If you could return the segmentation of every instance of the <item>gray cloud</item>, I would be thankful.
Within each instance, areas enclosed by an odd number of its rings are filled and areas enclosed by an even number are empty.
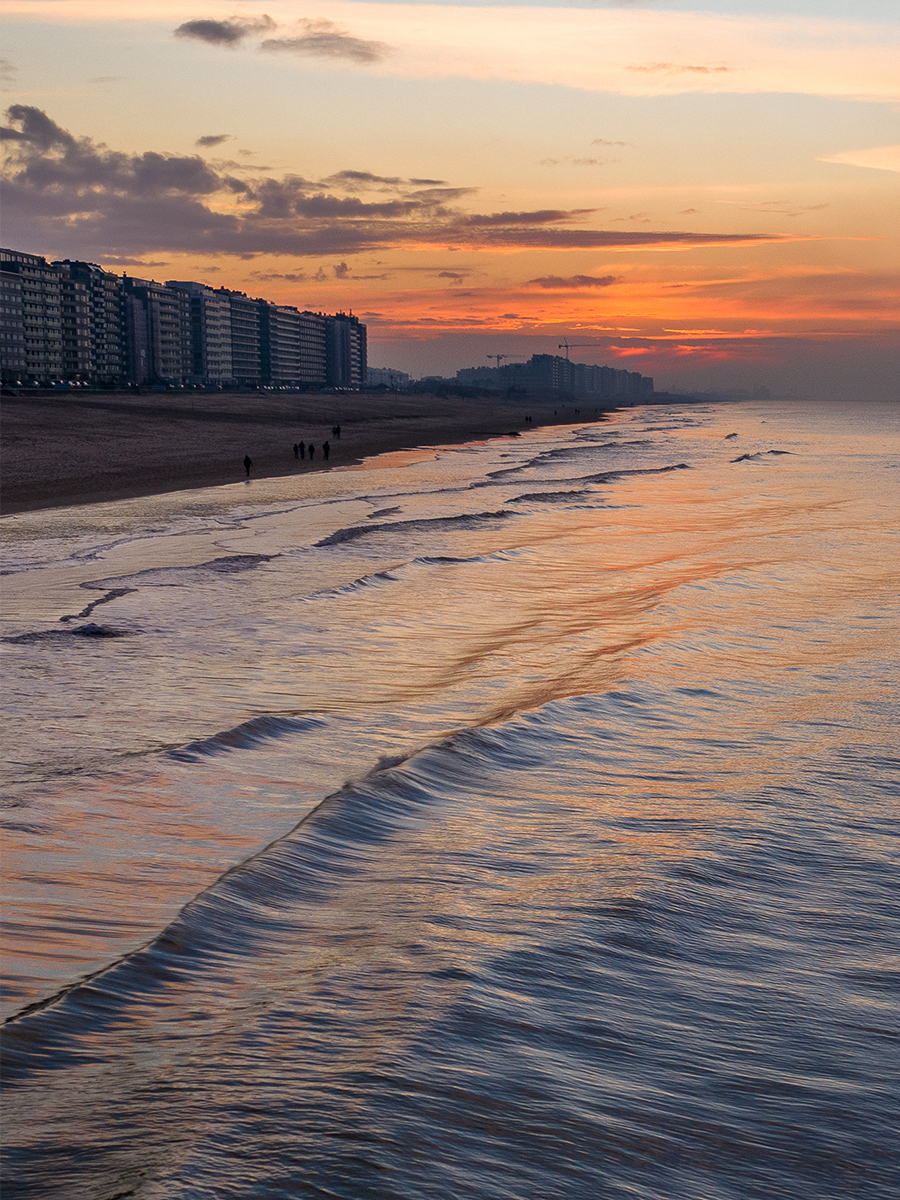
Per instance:
[[[7,112],[4,200],[7,239],[20,246],[94,259],[185,252],[250,258],[263,253],[345,260],[356,253],[427,244],[449,250],[471,248],[596,249],[629,246],[738,244],[773,240],[773,235],[634,232],[571,228],[593,209],[471,213],[458,206],[474,189],[445,186],[436,181],[385,176],[362,170],[345,170],[318,182],[296,174],[275,178],[260,168],[247,180],[237,179],[199,156],[156,152],[126,153],[69,133],[38,108],[14,104]],[[463,272],[437,266],[427,269],[455,283],[462,280]],[[319,269],[314,279],[345,277]]]
[[[344,260],[339,263],[332,266],[333,274],[336,279],[342,281],[351,280],[355,281],[360,280],[384,280],[389,277],[388,273],[358,275],[353,273],[352,269]]]
[[[195,144],[200,147],[205,148],[212,148],[222,144],[226,141],[230,139],[232,135],[226,134],[218,135],[205,135],[198,138]]]
[[[339,186],[348,191],[361,191],[370,190],[377,185],[385,185],[390,189],[406,182],[399,177],[388,177],[377,175],[371,172],[355,170],[342,170],[327,177],[322,183],[328,185]],[[411,180],[414,184],[421,181]]]
[[[388,54],[392,48],[383,43],[356,38],[329,20],[323,19],[314,20],[310,19],[297,22],[303,32],[297,36],[265,39],[260,46],[260,50],[266,52],[277,52],[342,59],[365,63],[378,61]]]
[[[617,282],[617,277],[611,275],[600,277],[596,277],[585,275],[576,275],[569,277],[563,277],[551,275],[537,278],[528,281],[528,286],[536,286],[550,290],[569,290],[599,288],[607,287]]]
[[[13,105],[7,111],[7,119],[19,126],[0,129],[3,140],[19,145],[16,164],[20,169],[14,173],[8,185],[41,194],[49,205],[61,205],[60,211],[72,211],[72,201],[78,201],[74,211],[84,211],[84,200],[98,193],[146,196],[180,193],[192,197],[211,194],[223,187],[223,179],[197,155],[183,156],[148,152],[136,156],[113,151],[86,138],[77,139],[50,119],[42,110],[26,105]]]
[[[504,212],[489,214],[475,214],[465,218],[466,223],[472,225],[509,227],[513,226],[553,224],[558,222],[574,220],[594,213],[596,209],[578,209],[574,210],[541,210],[518,212]]]
[[[601,160],[591,157],[577,157],[567,156],[561,159],[547,158],[540,160],[540,165],[557,166],[567,164],[579,166],[600,166],[605,165],[609,161],[618,161],[616,160]]]
[[[256,280],[261,281],[283,281],[299,283],[302,282],[307,282],[318,277],[304,272],[278,273],[252,272],[251,277]]]
[[[421,187],[446,187],[446,181],[442,180],[412,178],[407,180],[396,176],[381,176],[371,172],[355,170],[342,170],[329,176],[322,181],[324,185],[337,187],[346,192],[361,192],[377,190],[386,191],[407,190],[410,186]],[[467,189],[452,189],[454,194],[460,195]],[[416,195],[424,196],[426,192],[420,192]],[[443,194],[445,197],[449,194],[446,190]]]
[[[149,261],[128,256],[106,255],[105,262],[107,265],[120,266],[137,266],[147,268],[154,268],[167,266],[169,261],[163,260]]]
[[[265,14],[261,14],[258,18],[250,18],[237,16],[224,20],[198,19],[185,22],[174,30],[174,36],[181,38],[198,40],[214,46],[235,47],[254,33],[264,33],[277,28],[277,23]]]

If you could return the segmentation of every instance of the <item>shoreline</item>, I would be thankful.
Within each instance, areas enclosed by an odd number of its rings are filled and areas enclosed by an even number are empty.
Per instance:
[[[252,478],[276,478],[357,465],[372,455],[514,435],[536,427],[602,419],[611,409],[559,398],[439,397],[432,394],[354,393],[202,394],[137,396],[127,393],[81,395],[3,397],[2,407],[2,490],[0,514],[7,516],[53,508],[113,501],[243,481],[245,453],[253,459]],[[302,441],[316,445],[316,459],[295,460],[292,444]],[[325,439],[332,445],[328,462],[321,457]],[[331,432],[336,424],[342,429],[339,438]]]

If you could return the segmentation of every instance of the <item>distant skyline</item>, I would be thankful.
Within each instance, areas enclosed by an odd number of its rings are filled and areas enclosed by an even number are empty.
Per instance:
[[[435,4],[268,0],[237,3],[99,0],[6,0],[3,79],[7,119],[4,244],[51,257],[81,257],[152,279],[195,279],[319,311],[352,310],[369,326],[369,363],[421,374],[451,374],[495,354],[556,353],[560,341],[578,344],[577,358],[650,374],[660,389],[768,388],[817,395],[896,396],[900,351],[898,233],[900,209],[900,26],[893,3],[863,0],[850,10],[826,0],[811,18],[802,0],[728,0],[615,5]]]

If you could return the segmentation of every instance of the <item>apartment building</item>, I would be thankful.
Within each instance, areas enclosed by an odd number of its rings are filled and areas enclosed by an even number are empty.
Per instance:
[[[94,367],[92,332],[91,297],[87,287],[64,271],[59,271],[62,356],[62,379],[89,384],[93,381]]]
[[[409,374],[396,369],[367,367],[367,383],[371,387],[407,388],[411,382]]]
[[[367,382],[367,348],[366,327],[352,314],[339,313],[333,316],[326,317],[326,359],[327,383],[331,386],[354,389],[365,387]]]
[[[260,326],[260,366],[262,383],[269,385],[296,385],[300,377],[302,352],[300,314],[296,307],[281,305],[265,300],[257,300]]]
[[[18,273],[0,270],[0,369],[3,383],[15,385],[22,383],[26,374],[26,362],[22,278]]]
[[[183,290],[189,298],[191,351],[191,379],[194,384],[219,385],[230,383],[234,380],[232,345],[231,302],[221,291],[193,281],[167,281],[166,288]]]
[[[8,292],[10,306],[21,304],[21,332],[24,340],[24,382],[36,382],[47,384],[62,377],[63,366],[62,351],[62,332],[59,272],[42,257],[3,248],[0,252],[0,268],[4,273],[18,276],[21,286],[20,291],[10,288]],[[18,321],[18,315],[10,313],[12,320]]]
[[[128,372],[130,380],[137,384],[156,384],[183,385],[191,380],[192,366],[189,295],[181,289],[168,287],[154,281],[125,276],[124,280],[126,345],[128,353]]]
[[[258,303],[244,293],[224,289],[217,289],[219,295],[229,303],[231,335],[232,377],[238,383],[245,386],[258,387],[262,381],[261,368],[260,323]]]
[[[327,341],[326,326],[328,318],[321,314],[308,311],[301,311],[300,317],[301,371],[299,379],[301,386],[311,387],[324,385],[327,381]]]
[[[91,352],[92,359],[90,383],[102,387],[118,387],[127,382],[126,349],[124,307],[124,291],[122,278],[94,264],[82,261],[62,260],[52,264],[71,279],[85,286],[89,295]]]

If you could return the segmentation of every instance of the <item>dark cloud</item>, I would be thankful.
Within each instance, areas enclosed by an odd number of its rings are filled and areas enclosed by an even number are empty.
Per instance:
[[[595,209],[478,213],[465,212],[459,204],[473,189],[447,187],[440,181],[403,178],[347,169],[318,182],[296,174],[275,178],[259,167],[246,181],[228,173],[223,164],[208,163],[199,155],[119,152],[85,137],[75,137],[38,108],[15,104],[7,112],[4,203],[7,239],[38,251],[45,246],[90,259],[185,252],[246,257],[269,254],[348,260],[351,255],[403,246],[434,246],[447,250],[504,248],[567,249],[732,244],[774,240],[772,235],[634,232],[571,228]],[[457,284],[466,273],[437,265],[426,269]],[[345,277],[320,270],[312,278],[321,280]]]
[[[299,283],[306,282],[316,277],[304,272],[282,273],[274,273],[252,272],[251,277],[256,280],[261,281],[283,281]]]
[[[658,62],[645,64],[630,64],[627,69],[634,72],[670,74],[671,75],[688,73],[705,74],[726,73],[732,71],[732,68],[725,66],[687,65],[676,64],[669,62]]]
[[[59,147],[67,148],[76,144],[76,139],[58,125],[41,110],[31,106],[19,105],[12,105],[5,114],[7,119],[18,124],[21,128],[0,127],[0,136],[3,140],[29,143],[39,150],[44,151]]]
[[[167,260],[163,260],[149,261],[128,256],[106,255],[104,260],[106,265],[119,266],[126,266],[148,268],[155,268],[169,265]]]
[[[436,278],[448,279],[457,284],[465,283],[466,275],[461,273],[449,271],[442,271],[437,274]]]
[[[592,140],[592,145],[611,146],[625,146],[629,143],[622,141],[611,141],[600,138],[596,138]]]
[[[310,19],[297,22],[303,31],[299,36],[270,38],[261,42],[260,51],[275,52],[343,59],[365,63],[378,61],[388,54],[392,48],[383,43],[356,38],[329,20],[323,19]]]
[[[527,282],[529,286],[536,286],[550,290],[568,290],[598,288],[607,287],[617,282],[617,277],[611,275],[600,277],[585,275],[576,275],[569,277],[551,276],[538,277]]]
[[[195,144],[200,147],[205,148],[212,148],[220,145],[231,138],[232,135],[226,134],[218,135],[204,135],[198,138]]]
[[[542,210],[519,212],[504,212],[489,214],[475,214],[465,218],[466,223],[473,225],[508,227],[512,226],[552,224],[577,219],[594,213],[596,209],[577,209],[575,210]]]
[[[211,194],[222,187],[222,179],[198,155],[182,156],[149,152],[133,155],[108,150],[104,145],[85,138],[77,139],[50,119],[42,110],[26,105],[13,105],[7,111],[7,118],[20,128],[4,127],[1,132],[4,140],[19,144],[15,164],[18,168],[7,185],[22,191],[39,193],[49,207],[60,206],[60,211],[85,211],[84,201],[98,194],[141,196],[178,193],[192,197]]]
[[[384,280],[388,278],[388,273],[359,275],[354,273],[349,265],[344,261],[334,265],[332,269],[336,279],[341,280],[351,280],[355,281],[364,280]]]
[[[389,189],[408,182],[398,177],[385,177],[367,171],[349,170],[343,170],[330,176],[321,182],[328,185],[340,186],[349,191],[359,191],[371,190],[379,185],[386,185]],[[410,183],[419,184],[419,180],[411,180]]]
[[[277,28],[276,22],[266,15],[262,13],[259,17],[253,18],[235,16],[226,20],[198,19],[185,22],[174,30],[174,36],[181,38],[198,40],[211,45],[235,47],[254,33],[264,33]]]

